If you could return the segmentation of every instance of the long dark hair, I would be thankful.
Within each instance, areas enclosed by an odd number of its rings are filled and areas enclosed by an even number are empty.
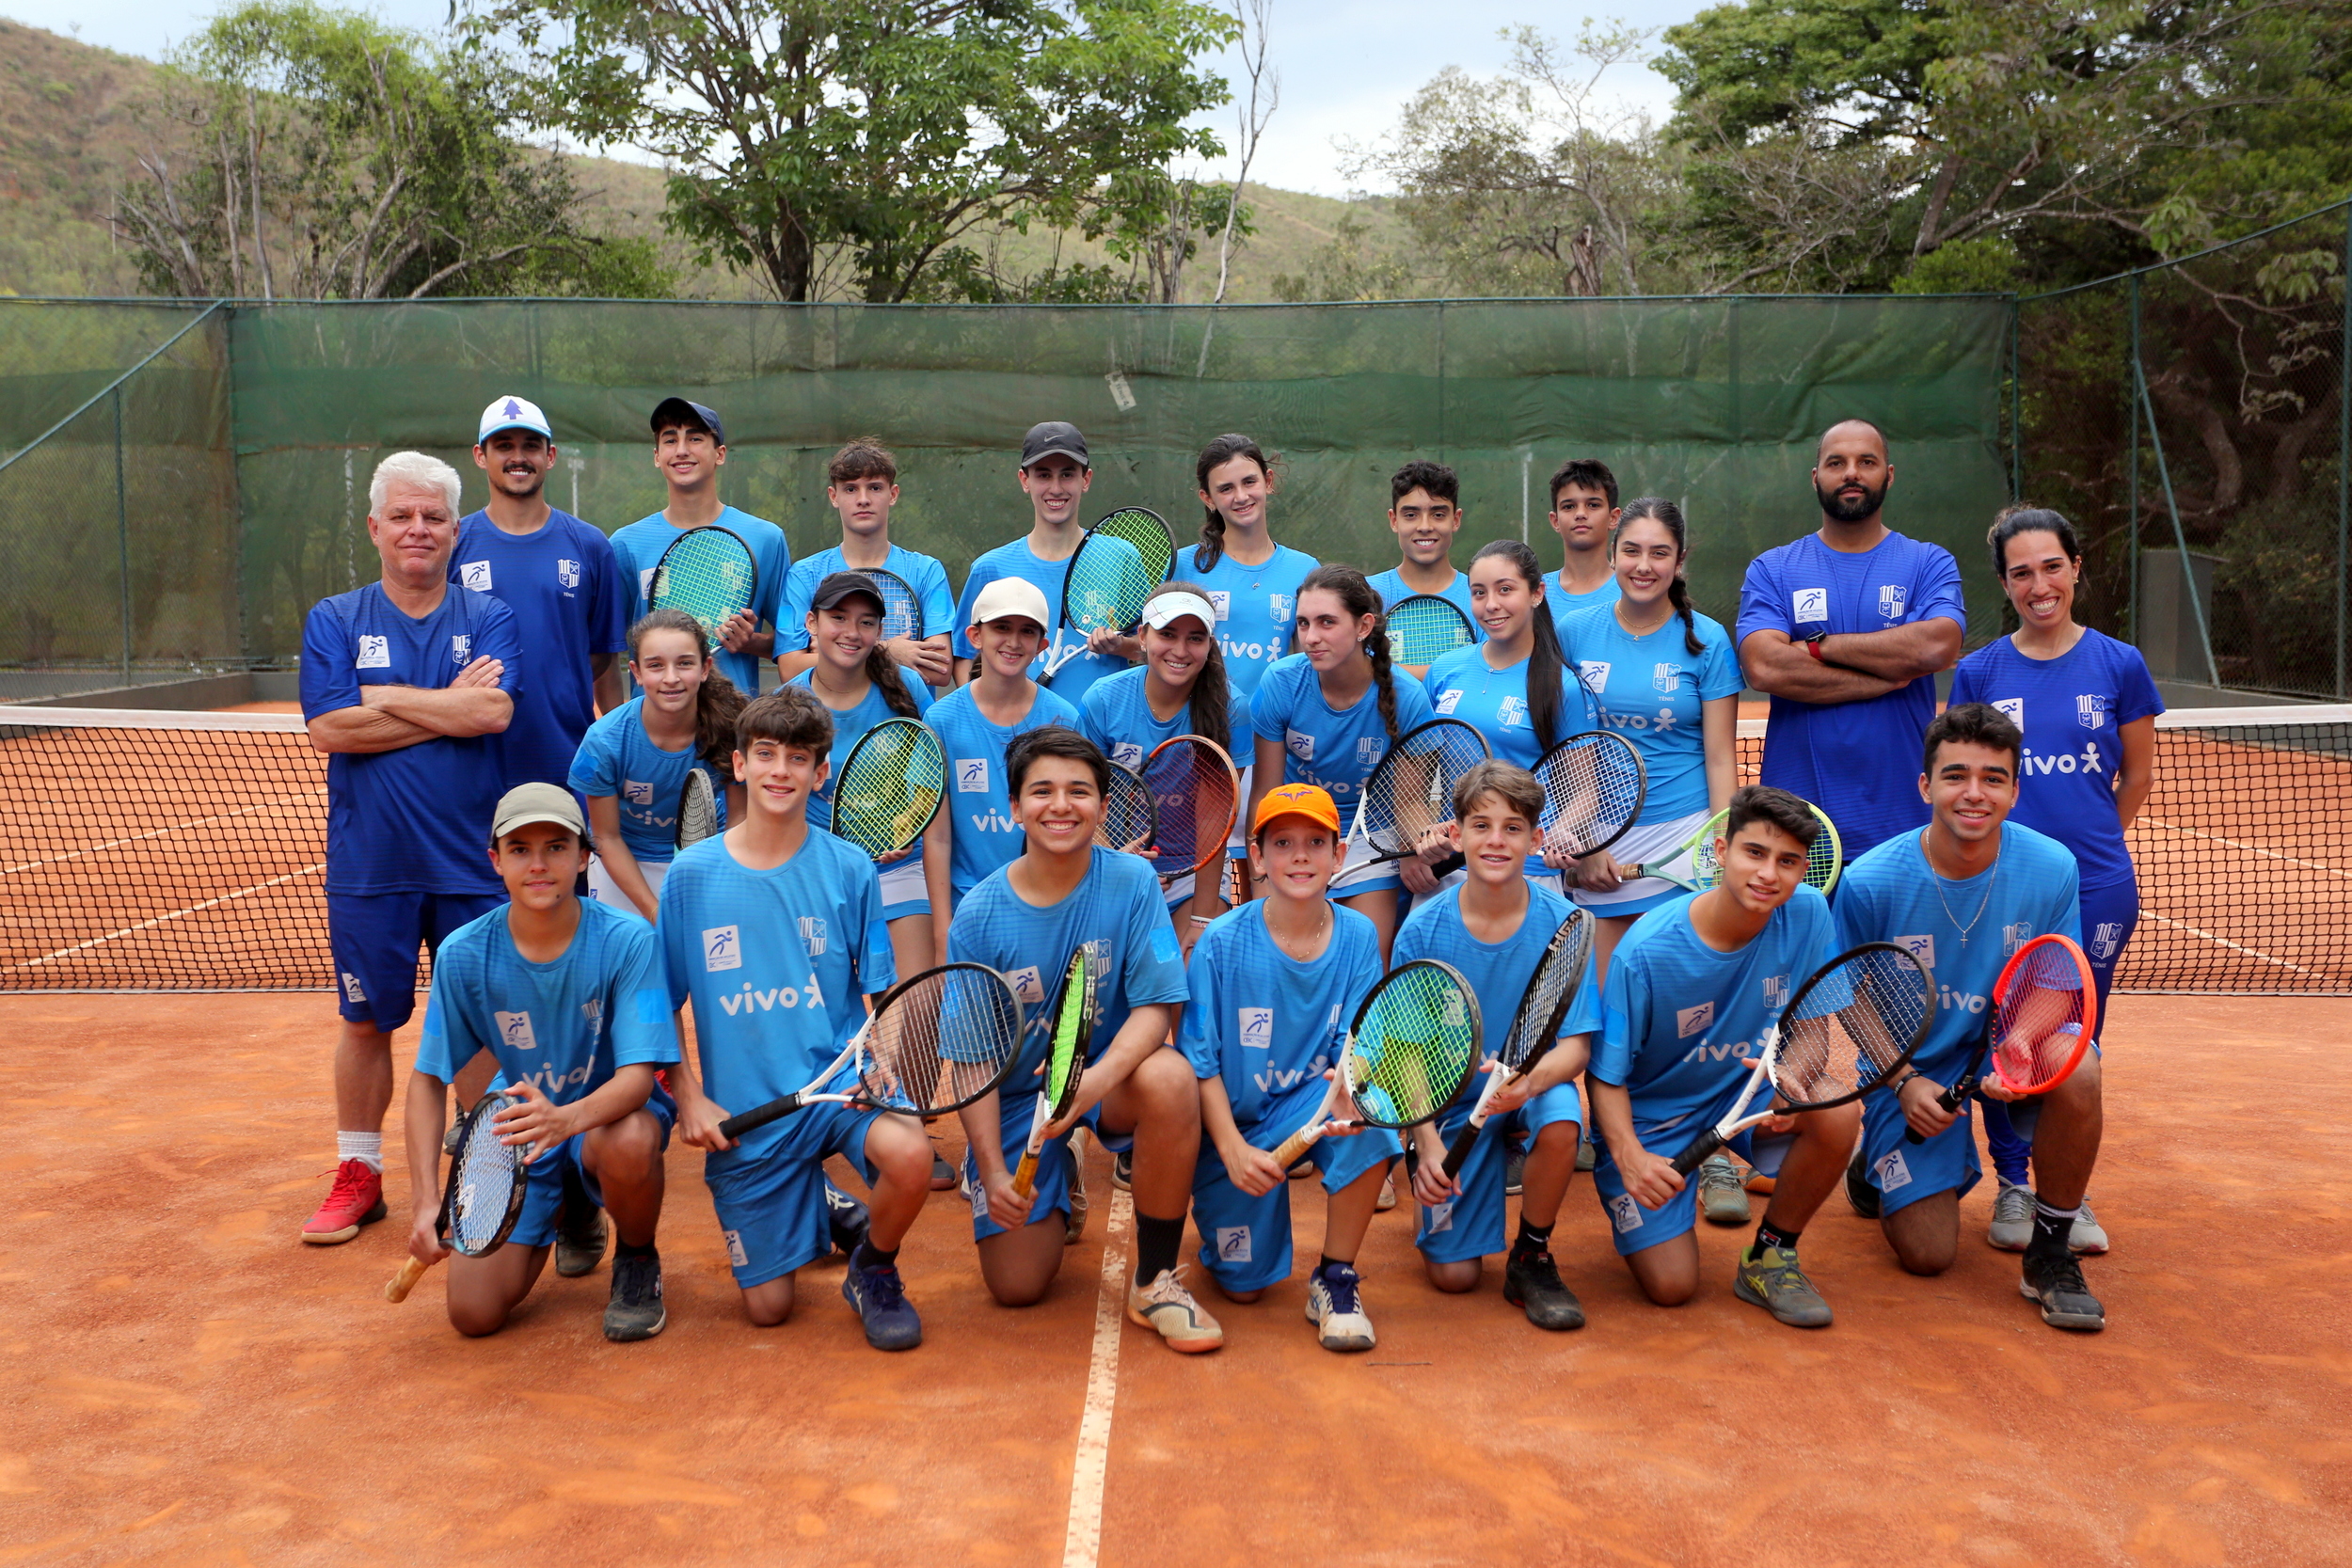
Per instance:
[[[1531,647],[1526,682],[1530,718],[1538,741],[1539,752],[1547,752],[1563,738],[1563,698],[1568,674],[1567,664],[1549,609],[1539,598],[1531,608]],[[1489,558],[1506,560],[1526,583],[1532,594],[1540,596],[1544,592],[1543,571],[1535,552],[1525,542],[1500,538],[1481,547],[1472,562]]]
[[[652,610],[629,627],[628,639],[630,660],[635,662],[643,637],[651,631],[669,630],[690,634],[708,668],[697,692],[694,744],[697,754],[723,770],[729,766],[736,744],[737,721],[747,699],[709,657],[707,632],[699,620],[683,610],[668,608]]]
[[[896,716],[911,719],[920,719],[920,712],[904,685],[899,667],[890,654],[884,641],[879,641],[867,651],[862,665],[863,673],[882,697],[887,707]],[[884,607],[875,601],[876,615],[882,616]],[[815,638],[812,632],[810,644],[814,647]],[[811,618],[820,612],[811,610]]]
[[[1695,632],[1694,613],[1682,566],[1689,551],[1686,521],[1677,505],[1668,499],[1645,496],[1625,503],[1611,546],[1613,554],[1616,540],[1628,525],[1645,517],[1660,521],[1674,537],[1677,553],[1677,566],[1668,587],[1669,601],[1683,623],[1686,651],[1693,657],[1703,654],[1706,645]]]
[[[1208,626],[1208,654],[1193,680],[1188,695],[1188,727],[1191,733],[1205,737],[1231,753],[1232,747],[1230,721],[1230,689],[1226,667],[1214,623]],[[1183,592],[1208,600],[1209,590],[1191,582],[1177,580],[1164,584],[1148,596],[1146,605],[1164,596]]]
[[[1231,433],[1215,437],[1201,451],[1196,465],[1197,490],[1205,495],[1212,471],[1235,458],[1248,458],[1255,463],[1270,483],[1273,464],[1256,441],[1244,434]],[[1206,506],[1198,546],[1194,552],[1194,566],[1197,571],[1211,571],[1224,556],[1226,522],[1222,515],[1213,506]]]
[[[1317,566],[1301,580],[1296,594],[1300,598],[1311,590],[1333,593],[1352,620],[1372,615],[1375,627],[1361,644],[1372,665],[1374,688],[1384,730],[1391,740],[1398,735],[1395,700],[1391,675],[1391,653],[1380,597],[1360,571],[1342,563]]]

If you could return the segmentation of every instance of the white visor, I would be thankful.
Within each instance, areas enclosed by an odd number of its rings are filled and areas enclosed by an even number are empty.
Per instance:
[[[1143,614],[1143,624],[1156,630],[1164,630],[1176,619],[1190,615],[1200,620],[1205,629],[1213,633],[1216,623],[1216,611],[1207,600],[1192,593],[1174,593],[1162,595],[1151,601]]]

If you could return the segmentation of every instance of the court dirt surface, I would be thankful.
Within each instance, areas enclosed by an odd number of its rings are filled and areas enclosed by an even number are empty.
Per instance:
[[[1044,1306],[1009,1312],[983,1296],[959,1196],[936,1194],[901,1257],[928,1342],[898,1357],[866,1349],[834,1263],[805,1270],[793,1321],[769,1331],[743,1323],[693,1153],[675,1153],[663,1235],[670,1327],[654,1342],[614,1347],[598,1331],[610,1273],[544,1283],[504,1334],[467,1342],[447,1327],[437,1274],[399,1307],[380,1296],[402,1255],[408,1185],[395,1148],[388,1184],[394,1217],[338,1249],[294,1240],[333,1165],[327,995],[0,997],[8,1123],[0,1156],[8,1323],[0,1337],[0,1563],[1137,1563],[1160,1568],[1293,1561],[1652,1564],[2308,1564],[2352,1561],[2352,1351],[2342,1299],[2352,1267],[2352,1169],[2338,1153],[2352,1098],[2341,1062],[2352,1001],[2119,997],[2107,1036],[2108,1143],[2093,1196],[2116,1250],[2088,1266],[2112,1326],[2088,1338],[2049,1330],[2016,1291],[2017,1259],[1982,1245],[1991,1182],[1963,1200],[1961,1262],[1939,1280],[1902,1275],[1875,1230],[1833,1196],[1802,1247],[1839,1322],[1819,1334],[1781,1328],[1728,1289],[1740,1232],[1702,1228],[1708,1282],[1693,1305],[1667,1311],[1640,1303],[1581,1177],[1554,1243],[1591,1326],[1548,1337],[1500,1300],[1498,1258],[1477,1294],[1441,1298],[1421,1279],[1405,1210],[1378,1218],[1363,1261],[1379,1349],[1344,1358],[1315,1347],[1298,1277],[1245,1308],[1195,1283],[1228,1329],[1222,1353],[1180,1359],[1136,1326],[1120,1328],[1098,1540],[1065,1541],[1089,1383],[1110,1182],[1099,1149],[1090,1156],[1096,1219]],[[1300,1203],[1301,1276],[1321,1234],[1320,1202]]]

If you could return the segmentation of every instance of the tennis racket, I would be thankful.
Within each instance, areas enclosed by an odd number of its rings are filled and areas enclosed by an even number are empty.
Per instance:
[[[1471,1114],[1448,1148],[1442,1168],[1449,1180],[1458,1176],[1489,1117],[1489,1103],[1505,1082],[1515,1083],[1527,1076],[1551,1049],[1581,984],[1591,951],[1593,919],[1578,908],[1556,929],[1531,977],[1496,1057],[1503,1070],[1489,1070]]]
[[[1477,641],[1471,620],[1453,602],[1438,595],[1413,594],[1386,608],[1384,618],[1393,661],[1422,672],[1444,654]]]
[[[1311,1121],[1273,1151],[1276,1162],[1286,1168],[1327,1132],[1350,1125],[1405,1129],[1434,1118],[1458,1097],[1477,1059],[1482,1035],[1481,1007],[1467,979],[1454,967],[1435,959],[1415,959],[1391,972],[1374,987],[1355,1014],[1327,1099]]]
[[[1015,1191],[1025,1199],[1032,1194],[1046,1126],[1067,1113],[1075,1101],[1099,1013],[1098,972],[1091,943],[1083,943],[1073,953],[1050,1015],[1052,1030],[1042,1069],[1043,1082],[1035,1109],[1029,1137],[1014,1179]]]
[[[912,847],[932,823],[942,806],[946,790],[944,750],[934,732],[919,721],[898,716],[875,724],[853,747],[834,785],[830,831],[878,859]]]
[[[1159,515],[1142,507],[1123,508],[1105,515],[1093,526],[1093,531],[1124,540],[1134,546],[1148,571],[1155,574],[1159,580],[1166,580],[1174,566],[1175,547],[1170,531]]]
[[[523,1210],[528,1185],[527,1160],[531,1150],[501,1142],[493,1121],[501,1110],[526,1103],[521,1098],[501,1090],[485,1094],[459,1120],[457,1142],[447,1178],[437,1227],[450,1248],[464,1257],[481,1257],[496,1250],[507,1241]],[[404,1301],[430,1266],[410,1256],[385,1288],[385,1300],[396,1304]]]
[[[1700,829],[1664,862],[1636,863],[1627,874],[1627,879],[1644,877],[1661,878],[1692,891],[1708,891],[1719,883],[1722,870],[1715,852],[1716,840],[1726,837],[1728,808],[1713,814]],[[1826,895],[1833,891],[1842,872],[1842,847],[1835,825],[1820,807],[1807,802],[1820,829],[1809,850],[1805,882]]]
[[[1546,792],[1545,813],[1539,825],[1541,844],[1547,848],[1559,847],[1574,858],[1593,854],[1617,841],[1638,820],[1646,794],[1646,770],[1639,752],[1628,740],[1613,732],[1596,730],[1571,736],[1545,753],[1533,770]]]
[[[706,630],[707,646],[715,651],[722,645],[720,628],[734,614],[750,612],[759,578],[754,554],[741,537],[724,527],[708,525],[685,531],[666,548],[656,568],[651,586],[650,609],[677,609],[693,616]]]
[[[1915,955],[1892,942],[1863,943],[1828,962],[1807,979],[1766,1033],[1747,1085],[1727,1115],[1674,1158],[1673,1168],[1685,1178],[1733,1136],[1769,1118],[1847,1103],[1876,1088],[1910,1061],[1933,1022],[1937,1000],[1932,975]],[[1751,1115],[1748,1108],[1768,1080],[1772,1090],[1771,1106]]]
[[[921,602],[911,584],[895,573],[882,569],[869,569],[863,572],[881,591],[882,610],[881,635],[884,641],[905,638],[920,641],[925,637],[925,620]]]
[[[1088,636],[1098,631],[1131,633],[1139,623],[1146,599],[1166,578],[1174,555],[1171,545],[1162,556],[1155,546],[1151,559],[1120,531],[1105,531],[1106,518],[1084,534],[1066,569],[1062,592],[1061,624],[1068,633],[1067,643],[1053,658],[1043,673],[1047,682],[1086,648]],[[1159,539],[1166,540],[1165,528],[1160,526]]]
[[[1095,835],[1096,844],[1117,850],[1129,850],[1132,847],[1152,845],[1157,831],[1152,795],[1137,773],[1115,762],[1109,765],[1109,785],[1104,794],[1103,813]]]
[[[844,1051],[802,1089],[723,1120],[719,1132],[731,1141],[812,1103],[832,1102],[932,1117],[959,1109],[994,1090],[1009,1071],[1018,1053],[1022,1024],[1021,1005],[1009,982],[993,968],[960,961],[925,971],[889,990]],[[837,1090],[825,1087],[854,1062],[855,1086]]]
[[[707,771],[700,766],[690,767],[680,792],[676,814],[675,847],[681,849],[718,833],[722,828],[718,800]]]
[[[1229,753],[1204,736],[1186,734],[1161,743],[1144,760],[1138,775],[1153,814],[1152,859],[1164,884],[1202,871],[1226,854],[1229,836],[1236,819],[1240,791],[1239,779]]]
[[[1994,986],[1993,1004],[1967,1070],[1936,1098],[1945,1112],[1955,1112],[1977,1087],[1989,1053],[1994,1076],[2008,1089],[2020,1096],[2041,1095],[2054,1089],[2074,1072],[2094,1036],[2097,1020],[2097,992],[2089,960],[2077,944],[2063,935],[2048,934],[2031,940],[2008,960]],[[1906,1141],[1915,1144],[1925,1141],[1915,1130],[1910,1130]]]
[[[1455,784],[1470,768],[1491,756],[1485,738],[1476,728],[1460,721],[1438,719],[1416,727],[1395,741],[1362,786],[1348,839],[1370,846],[1373,865],[1414,854],[1422,832],[1454,820],[1453,796]]]

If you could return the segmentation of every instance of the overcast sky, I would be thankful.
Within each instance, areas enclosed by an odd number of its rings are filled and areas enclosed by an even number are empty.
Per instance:
[[[1271,56],[1282,94],[1251,177],[1278,186],[1338,196],[1350,189],[1334,139],[1373,140],[1394,124],[1400,104],[1439,69],[1454,64],[1483,75],[1499,69],[1507,53],[1498,32],[1521,22],[1538,22],[1564,35],[1574,33],[1579,17],[1534,0],[1273,0]],[[128,54],[155,57],[197,30],[221,6],[201,0],[112,0],[66,27],[54,9],[20,0],[0,0],[0,13]],[[1700,9],[1697,0],[1601,0],[1597,12],[1649,28],[1684,21]],[[1614,72],[1603,89],[1623,103],[1641,105],[1661,119],[1672,94],[1666,84],[1647,70],[1629,66]],[[439,29],[448,15],[448,0],[377,0],[364,8],[392,23],[427,31]],[[1229,146],[1234,139],[1230,110],[1215,119]],[[1240,84],[1239,61],[1226,61],[1226,75]]]

